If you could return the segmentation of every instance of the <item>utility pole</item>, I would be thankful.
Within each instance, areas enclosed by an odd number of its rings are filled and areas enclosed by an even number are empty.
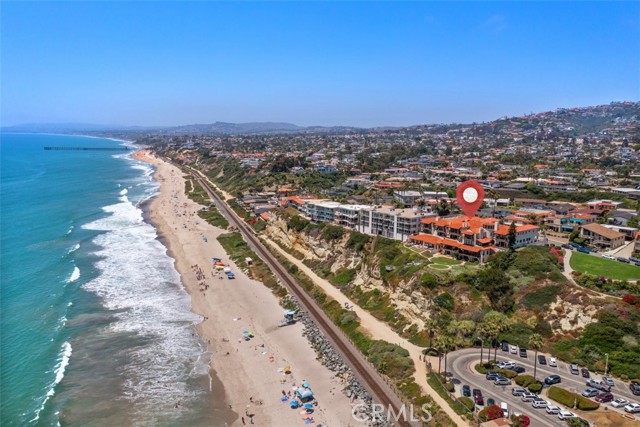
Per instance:
[[[605,367],[604,376],[607,376],[608,364],[608,360],[609,354],[607,353],[605,353],[606,358]]]

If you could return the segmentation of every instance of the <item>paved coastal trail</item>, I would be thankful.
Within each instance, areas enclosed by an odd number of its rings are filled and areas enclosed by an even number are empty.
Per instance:
[[[352,310],[358,315],[362,328],[366,330],[372,338],[384,340],[399,345],[409,351],[411,357],[414,362],[416,369],[414,376],[416,383],[421,386],[424,391],[433,398],[436,402],[453,421],[458,427],[470,424],[456,413],[449,405],[427,382],[427,371],[426,362],[419,360],[424,348],[417,346],[399,335],[385,323],[379,320],[353,302],[331,283],[317,275],[308,267],[304,263],[282,249],[275,242],[262,236],[266,242],[288,260],[293,263],[311,279],[314,283],[335,300],[341,303],[347,302],[352,306]],[[429,356],[428,360],[434,367],[438,362],[438,358]]]

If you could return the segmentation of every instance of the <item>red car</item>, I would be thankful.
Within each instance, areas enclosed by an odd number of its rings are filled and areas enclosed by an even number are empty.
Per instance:
[[[613,394],[609,392],[601,392],[603,393],[599,393],[595,398],[596,401],[599,402],[603,403],[612,401],[614,398]]]

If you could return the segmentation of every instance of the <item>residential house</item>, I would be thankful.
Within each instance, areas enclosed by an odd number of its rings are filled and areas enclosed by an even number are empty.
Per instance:
[[[604,249],[614,249],[624,244],[625,235],[621,233],[596,223],[593,223],[582,226],[580,230],[580,237],[582,238],[592,246]]]

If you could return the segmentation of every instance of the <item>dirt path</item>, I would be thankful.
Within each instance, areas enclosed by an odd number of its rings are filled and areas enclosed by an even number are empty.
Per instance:
[[[396,344],[408,350],[416,368],[414,376],[416,383],[420,385],[425,393],[432,397],[436,402],[458,426],[468,425],[468,422],[456,413],[441,396],[437,394],[427,382],[427,368],[425,362],[419,360],[422,354],[423,348],[412,343],[399,335],[385,323],[377,319],[367,311],[361,308],[328,281],[318,276],[308,267],[302,262],[279,247],[275,242],[265,238],[265,241],[289,261],[293,263],[302,271],[319,287],[330,296],[340,303],[348,302],[353,307],[352,310],[360,317],[361,326],[368,331],[374,339],[381,339]],[[428,357],[429,362],[435,367],[438,362],[437,357]]]

